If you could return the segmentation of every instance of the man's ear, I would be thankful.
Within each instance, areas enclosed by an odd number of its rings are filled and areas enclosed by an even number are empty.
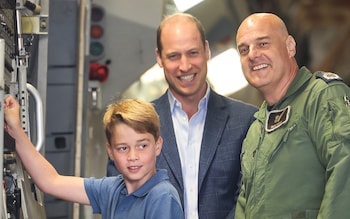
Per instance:
[[[294,57],[296,53],[296,42],[294,38],[290,35],[287,37],[286,44],[289,56],[290,57]]]
[[[160,68],[164,67],[162,65],[161,55],[157,47],[155,50],[156,55],[156,59],[159,66]]]
[[[205,48],[207,60],[209,60],[211,57],[211,52],[209,44],[209,43],[206,39],[205,44]]]

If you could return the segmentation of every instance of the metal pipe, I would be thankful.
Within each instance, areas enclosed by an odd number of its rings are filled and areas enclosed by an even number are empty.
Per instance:
[[[82,149],[83,115],[84,105],[83,107],[84,101],[84,82],[85,60],[85,54],[86,28],[85,23],[87,19],[86,16],[86,12],[87,0],[80,0],[79,9],[79,20],[78,43],[79,41],[78,47],[78,51],[77,84],[77,93],[76,124],[75,135],[76,133],[75,140],[75,171],[74,169],[75,176],[81,176],[81,171]],[[73,206],[73,219],[79,219],[80,211],[80,205],[76,203]]]

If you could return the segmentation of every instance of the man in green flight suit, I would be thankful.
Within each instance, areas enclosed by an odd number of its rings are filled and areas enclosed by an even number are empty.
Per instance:
[[[243,72],[248,82],[260,91],[265,100],[260,109],[255,115],[256,120],[251,126],[244,141],[241,155],[242,175],[242,188],[237,202],[235,219],[249,218],[258,219],[316,218],[339,219],[350,218],[350,123],[350,89],[339,76],[333,73],[319,71],[312,74],[306,67],[299,67],[295,59],[296,49],[296,43],[294,39],[289,33],[283,21],[276,15],[269,13],[257,13],[249,16],[243,21],[237,32],[236,40]]]

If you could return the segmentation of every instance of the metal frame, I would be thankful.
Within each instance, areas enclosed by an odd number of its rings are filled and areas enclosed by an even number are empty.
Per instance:
[[[29,119],[30,114],[29,109],[29,98],[34,96],[36,123],[36,147],[38,151],[43,151],[42,146],[44,141],[45,123],[44,119],[45,103],[41,101],[46,99],[47,54],[48,42],[47,44],[48,24],[48,0],[41,1],[41,11],[39,15],[28,16],[22,11],[27,10],[24,4],[25,0],[16,0],[15,9],[15,18],[16,49],[16,54],[12,56],[12,70],[10,79],[5,80],[4,67],[4,58],[6,51],[2,49],[3,40],[0,40],[0,120],[3,121],[3,101],[7,93],[17,97],[21,107],[20,114],[21,112],[22,127],[29,137],[31,138]],[[43,199],[43,195],[32,181],[15,152],[11,156],[15,161],[12,169],[15,182],[19,189],[15,191],[21,194],[17,196],[22,199],[17,201],[21,204],[18,210],[19,213],[12,216],[7,213],[6,194],[2,185],[0,189],[1,197],[0,201],[1,211],[1,219],[27,219],[31,218],[42,219],[46,219],[46,214]],[[29,72],[37,75],[38,81],[35,82],[37,89],[27,81],[29,53],[26,49],[23,36],[27,34],[34,35],[39,38],[38,43],[38,51],[30,56],[37,58],[37,72]],[[4,144],[1,144],[0,152],[1,152],[0,164],[1,170],[1,179],[3,179]],[[4,132],[0,132],[0,140],[4,143]],[[4,123],[0,121],[0,130],[3,130]]]

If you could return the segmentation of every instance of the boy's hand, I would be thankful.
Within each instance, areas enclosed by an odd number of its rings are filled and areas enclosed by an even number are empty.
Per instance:
[[[13,134],[15,134],[16,130],[22,129],[21,124],[19,113],[20,107],[16,99],[13,97],[9,95],[10,96],[5,97],[4,102],[4,116],[5,122],[4,127],[7,132],[13,137]]]

